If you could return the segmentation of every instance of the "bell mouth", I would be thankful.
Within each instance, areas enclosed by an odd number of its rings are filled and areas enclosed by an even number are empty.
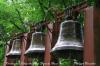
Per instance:
[[[29,54],[40,53],[44,53],[44,51],[40,50],[36,50],[34,51],[29,51],[25,53],[25,55]]]
[[[29,52],[25,53],[26,56],[34,58],[43,58],[45,52],[43,51],[36,50],[38,51]]]
[[[63,46],[58,46],[54,47],[51,51],[51,54],[57,57],[66,58],[67,58],[71,55],[69,54],[82,54],[83,52],[83,46],[67,46],[69,45],[65,46],[61,45]]]
[[[74,59],[79,56],[81,56],[82,59],[83,57],[83,51],[81,50],[76,50],[70,49],[64,50],[65,49],[61,50],[57,50],[53,51],[52,52],[51,54],[57,58],[66,58],[66,59],[70,57],[70,59]],[[73,55],[74,55],[74,56],[73,57]]]
[[[45,49],[46,48],[40,48],[42,49],[38,48],[32,48],[28,50],[25,52],[25,54],[26,56],[35,58],[42,57],[44,57],[41,55],[44,55]]]
[[[21,55],[21,52],[19,51],[12,51],[6,54],[8,55],[5,56],[13,56],[16,55],[14,56]]]
[[[76,40],[71,41],[67,41],[63,40],[63,41],[59,39],[58,39],[57,43],[55,45],[52,49],[51,52],[57,51],[66,50],[64,51],[70,50],[83,51],[83,47],[82,42],[80,42]]]
[[[45,48],[29,48],[25,53],[25,54],[36,53],[41,53],[45,52]]]
[[[17,53],[15,54],[7,54],[6,57],[16,58],[20,57],[20,52],[19,54]]]

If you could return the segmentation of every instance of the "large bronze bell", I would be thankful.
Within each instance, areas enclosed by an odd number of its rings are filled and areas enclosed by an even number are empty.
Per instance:
[[[44,40],[44,33],[40,32],[36,32],[32,33],[31,43],[29,47],[26,51],[25,54],[30,55],[31,53],[32,57],[34,56],[38,56],[38,54],[43,53],[45,51]]]
[[[22,54],[21,53],[20,49],[21,41],[20,39],[14,39],[12,43],[12,46],[10,50],[7,54],[7,56],[18,55]]]
[[[58,55],[59,57],[59,53],[61,55],[63,53],[68,53],[74,51],[82,51],[83,47],[82,42],[82,35],[81,24],[76,21],[70,20],[66,21],[65,21],[61,23],[60,27],[60,31],[57,42],[53,48],[52,48],[51,52],[56,53],[58,53],[57,57]]]

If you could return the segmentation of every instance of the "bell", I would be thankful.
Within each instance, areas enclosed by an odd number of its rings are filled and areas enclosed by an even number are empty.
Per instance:
[[[64,53],[68,53],[74,51],[72,52],[78,51],[82,51],[83,47],[82,42],[82,35],[81,24],[76,21],[70,20],[66,21],[65,21],[61,23],[60,28],[60,32],[58,38],[58,39],[55,45],[52,49],[51,52],[58,54],[57,53],[59,54],[56,56],[58,56]]]
[[[11,49],[7,54],[7,56],[18,55],[22,54],[21,53],[20,48],[21,40],[20,39],[17,39],[13,40],[13,41]]]
[[[36,33],[32,33],[31,43],[29,47],[26,51],[25,53],[26,55],[30,55],[31,53],[32,57],[34,56],[38,56],[40,53],[40,56],[42,52],[43,54],[45,50],[44,41],[44,34],[41,32],[34,32]]]

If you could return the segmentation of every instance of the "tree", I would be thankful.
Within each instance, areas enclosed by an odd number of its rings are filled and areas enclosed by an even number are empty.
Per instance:
[[[52,8],[62,11],[66,8],[64,7],[66,7],[77,4],[78,3],[84,0],[0,0],[0,62],[0,64],[2,60],[1,59],[3,59],[4,52],[3,54],[4,49],[3,51],[5,44],[6,46],[6,41],[8,41],[12,36],[13,35],[16,33],[23,32],[28,32],[29,30],[29,28],[32,23],[36,23],[41,21],[42,20],[46,19],[48,20],[52,20],[56,19],[54,17]],[[91,5],[91,2],[93,2],[93,0],[88,0],[88,1]],[[81,19],[80,21],[82,21]],[[1,63],[0,65],[2,65]]]

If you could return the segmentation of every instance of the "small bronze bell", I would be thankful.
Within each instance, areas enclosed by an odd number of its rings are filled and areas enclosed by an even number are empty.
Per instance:
[[[12,45],[11,49],[7,54],[7,56],[11,55],[9,56],[16,55],[20,55],[21,53],[20,49],[21,41],[20,39],[14,39]]]
[[[31,43],[29,47],[26,51],[25,54],[29,55],[28,54],[30,55],[31,53],[32,57],[34,56],[38,56],[38,54],[43,53],[44,53],[45,49],[44,42],[44,34],[41,32],[36,32],[32,33]]]

